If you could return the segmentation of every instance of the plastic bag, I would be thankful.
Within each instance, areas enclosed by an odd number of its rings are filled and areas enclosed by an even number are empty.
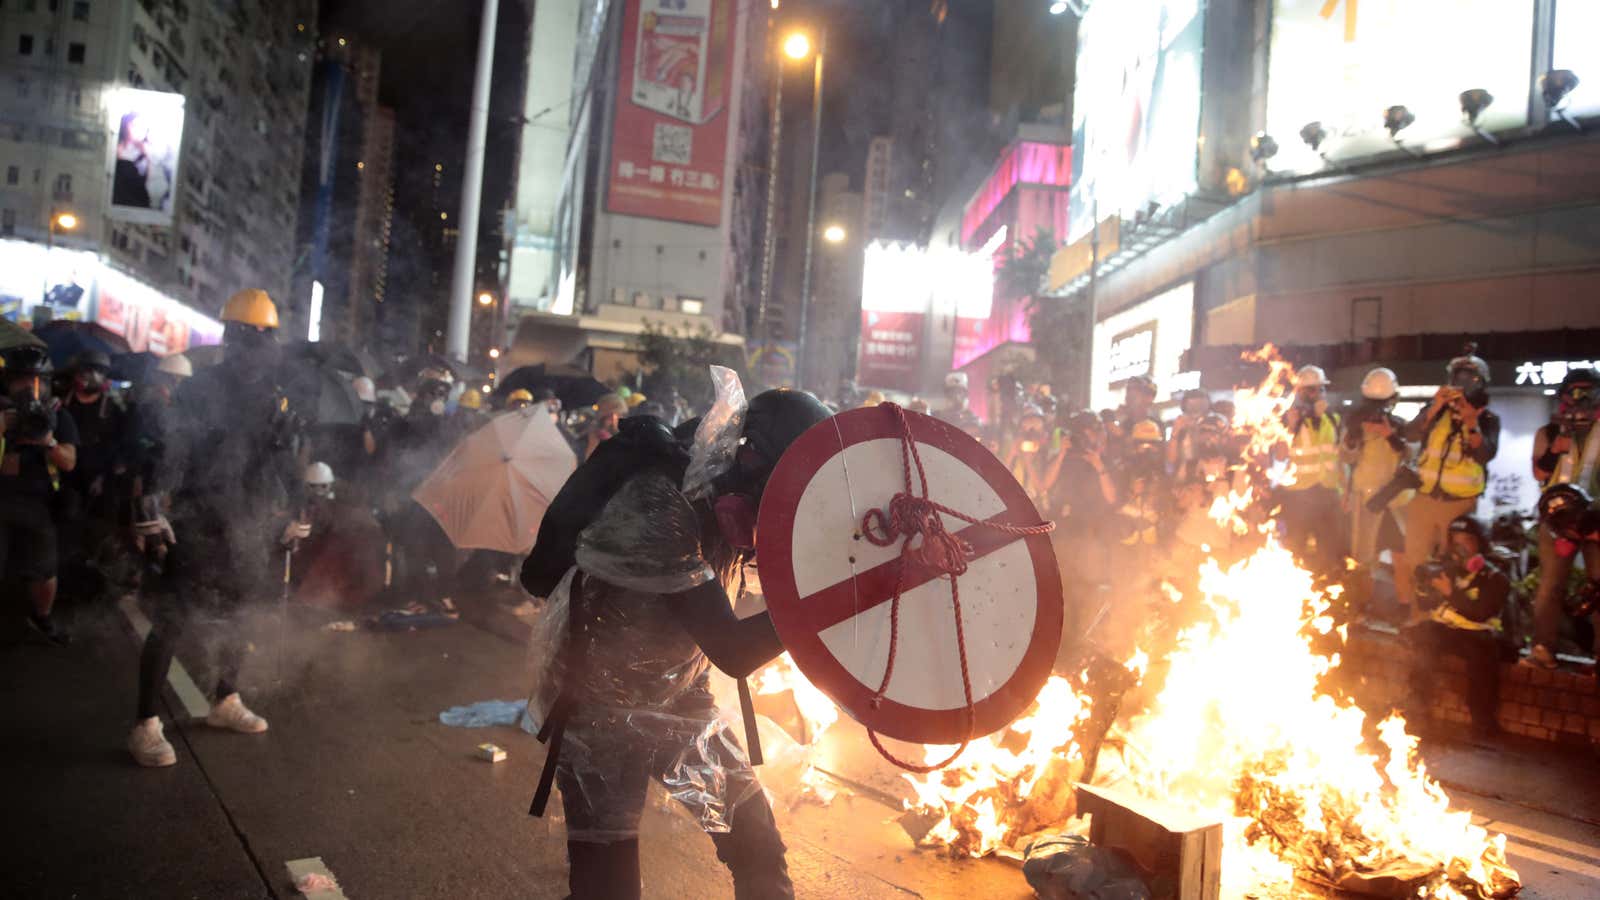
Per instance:
[[[732,466],[742,437],[744,414],[747,407],[746,395],[738,376],[733,370],[719,366],[710,366],[710,374],[714,384],[716,398],[710,410],[705,413],[696,431],[683,484],[683,493],[692,502],[710,497],[715,480]]]
[[[1121,852],[1093,845],[1084,837],[1076,835],[1041,836],[1026,848],[1023,869],[1025,879],[1041,900],[1149,900],[1152,894],[1135,863]]]
[[[520,727],[529,733],[536,734],[543,725],[558,695],[563,674],[560,667],[560,654],[570,632],[571,601],[570,590],[578,569],[570,568],[551,592],[544,609],[531,627],[528,656],[533,681]]]

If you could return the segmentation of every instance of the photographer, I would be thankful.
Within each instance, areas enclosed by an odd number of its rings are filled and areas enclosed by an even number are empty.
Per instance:
[[[27,620],[30,626],[56,646],[70,644],[70,637],[51,616],[57,590],[57,537],[53,508],[60,475],[76,468],[78,433],[71,415],[59,409],[47,390],[52,366],[43,346],[23,346],[6,352],[4,372],[6,395],[0,402],[0,548],[0,574],[9,574],[27,583],[32,608]]]
[[[1551,422],[1535,433],[1532,468],[1534,476],[1548,494],[1557,485],[1569,485],[1582,491],[1582,496],[1593,499],[1597,494],[1596,476],[1600,461],[1600,430],[1593,428],[1600,405],[1600,374],[1591,368],[1569,370],[1558,391],[1556,412]],[[1562,623],[1565,617],[1566,589],[1577,546],[1583,548],[1586,559],[1586,570],[1592,578],[1600,574],[1595,563],[1600,563],[1594,544],[1574,534],[1561,534],[1561,524],[1542,515],[1539,527],[1539,581],[1534,600],[1534,645],[1526,662],[1540,668],[1554,668]],[[1541,501],[1541,512],[1550,504]]]
[[[1318,572],[1331,574],[1343,568],[1346,534],[1341,496],[1344,480],[1339,451],[1339,416],[1329,410],[1326,398],[1327,377],[1321,368],[1310,364],[1297,371],[1295,402],[1285,415],[1284,424],[1290,438],[1274,450],[1274,458],[1294,462],[1294,481],[1281,485],[1278,495],[1287,546],[1314,566]]]
[[[1500,619],[1510,592],[1510,579],[1487,555],[1490,546],[1484,526],[1474,517],[1463,514],[1447,525],[1447,539],[1441,555],[1417,567],[1415,602],[1429,617],[1405,630],[1414,647],[1410,682],[1414,697],[1425,711],[1430,697],[1435,661],[1439,655],[1453,655],[1465,660],[1467,672],[1467,701],[1474,731],[1483,736],[1497,731],[1498,684],[1500,657]]]
[[[1465,355],[1452,359],[1447,368],[1448,384],[1441,386],[1428,406],[1406,427],[1406,439],[1423,444],[1417,461],[1418,493],[1405,508],[1405,559],[1396,561],[1394,571],[1397,596],[1407,603],[1414,595],[1411,566],[1432,556],[1444,542],[1446,529],[1459,516],[1471,514],[1487,485],[1487,466],[1497,453],[1500,425],[1498,417],[1487,408],[1488,363],[1476,356],[1470,344]]]
[[[1167,446],[1167,464],[1169,471],[1179,474],[1181,480],[1182,472],[1193,464],[1197,457],[1197,427],[1211,410],[1211,400],[1205,392],[1198,390],[1189,390],[1182,394],[1179,403],[1179,414],[1172,423]]]
[[[1361,383],[1362,405],[1346,422],[1340,458],[1350,467],[1347,505],[1351,519],[1351,552],[1357,562],[1369,570],[1377,563],[1379,534],[1383,527],[1411,497],[1411,492],[1402,492],[1375,511],[1368,509],[1368,502],[1392,482],[1398,469],[1409,461],[1409,450],[1403,435],[1405,423],[1392,413],[1398,394],[1398,383],[1393,370],[1379,367],[1368,372]]]

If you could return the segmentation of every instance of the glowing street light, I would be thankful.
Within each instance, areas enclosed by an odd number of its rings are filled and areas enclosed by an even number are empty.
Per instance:
[[[811,54],[811,41],[808,35],[803,32],[793,32],[784,40],[783,49],[785,55],[794,60],[803,60]]]
[[[71,231],[77,228],[79,221],[75,214],[68,212],[63,212],[56,215],[54,219],[54,225],[56,229],[64,231]]]
[[[500,356],[500,352],[499,348],[490,348],[488,351],[488,357],[492,359],[498,359]]]
[[[483,292],[478,295],[477,300],[480,306],[488,307],[494,304],[494,298],[492,294],[488,292]]]
[[[830,243],[838,244],[842,242],[846,239],[847,235],[846,229],[837,224],[830,224],[824,229],[823,234],[824,239]]]

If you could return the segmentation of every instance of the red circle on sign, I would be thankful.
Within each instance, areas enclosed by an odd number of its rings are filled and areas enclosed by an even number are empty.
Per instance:
[[[765,488],[758,518],[758,565],[767,607],[780,638],[803,674],[855,719],[880,734],[906,741],[931,744],[952,744],[997,731],[1014,721],[1033,703],[1049,676],[1059,647],[1064,616],[1060,575],[1048,535],[1019,536],[977,526],[959,529],[980,557],[1020,540],[1025,543],[1038,597],[1032,632],[1016,669],[1001,685],[975,703],[970,722],[965,704],[954,709],[932,709],[899,703],[887,696],[873,705],[879,684],[864,684],[823,644],[822,631],[890,601],[900,576],[899,557],[863,572],[847,572],[840,582],[809,597],[800,597],[792,554],[799,502],[818,472],[831,459],[858,443],[903,437],[897,419],[886,406],[844,412],[811,428],[785,452]],[[954,426],[930,417],[906,412],[905,419],[915,442],[941,450],[976,473],[1004,504],[1004,510],[986,521],[1026,526],[1039,524],[1040,518],[1026,492],[1005,467],[985,447]],[[848,588],[852,599],[849,613],[841,616],[841,588]],[[930,478],[930,499],[940,501],[938,483]],[[835,599],[826,603],[809,602],[823,593]],[[917,576],[927,581],[933,574],[925,571]],[[960,659],[951,658],[948,665],[958,668]]]

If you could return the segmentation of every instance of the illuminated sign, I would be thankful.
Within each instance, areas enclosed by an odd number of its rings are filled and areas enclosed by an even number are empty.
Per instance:
[[[1061,188],[1070,184],[1071,166],[1071,147],[1067,146],[1025,141],[1017,141],[1007,147],[988,180],[963,212],[962,243],[969,246],[982,227],[1005,199],[1018,185],[1035,185]]]
[[[1600,360],[1572,360],[1570,361],[1524,361],[1516,367],[1515,385],[1524,386],[1559,386],[1570,370],[1593,369],[1600,370]]]
[[[1275,137],[1281,150],[1268,164],[1280,172],[1322,169],[1326,162],[1297,136],[1308,123],[1320,122],[1327,135],[1319,150],[1335,161],[1352,159],[1397,149],[1384,125],[1385,109],[1403,104],[1416,119],[1397,134],[1406,145],[1445,150],[1472,134],[1463,117],[1459,94],[1469,89],[1485,89],[1496,99],[1479,115],[1478,124],[1491,132],[1525,125],[1531,63],[1534,3],[1526,0],[1454,0],[1447,4],[1393,0],[1273,0],[1265,131]],[[1592,30],[1576,32],[1572,38],[1573,54],[1592,59]],[[1594,3],[1563,3],[1559,7],[1590,7],[1572,17],[1595,19]]]
[[[308,342],[318,342],[320,338],[322,311],[324,296],[324,287],[320,281],[313,280],[311,287],[309,312],[308,317],[309,321],[307,338]]]
[[[1138,374],[1147,374],[1155,380],[1159,391],[1168,391],[1175,382],[1182,383],[1183,356],[1190,349],[1194,319],[1194,285],[1187,282],[1101,320],[1095,325],[1091,374],[1091,404],[1094,409],[1114,408],[1122,401],[1121,388],[1126,379]]]
[[[107,121],[110,131],[107,168],[110,197],[106,215],[110,218],[147,224],[171,225],[179,185],[177,180],[184,119],[184,96],[180,94],[124,88],[109,92],[106,102]]]
[[[1180,200],[1195,190],[1198,154],[1203,18],[1200,0],[1122,0],[1094,3],[1080,20],[1074,98],[1069,243],[1090,232],[1094,221],[1118,215],[1128,219],[1152,202],[1165,206]]]
[[[1596,71],[1594,38],[1600,31],[1600,4],[1589,0],[1566,0],[1556,4],[1552,68],[1572,70],[1579,76],[1580,82],[1566,99],[1565,110],[1573,116],[1592,116],[1600,114],[1600,71]]]
[[[82,320],[88,318],[96,276],[100,268],[99,258],[93,253],[20,241],[0,241],[0,316],[19,322],[32,321],[35,309],[48,307],[50,319]]]
[[[1157,326],[1152,322],[1114,338],[1110,344],[1107,379],[1113,387],[1131,378],[1150,374]]]

